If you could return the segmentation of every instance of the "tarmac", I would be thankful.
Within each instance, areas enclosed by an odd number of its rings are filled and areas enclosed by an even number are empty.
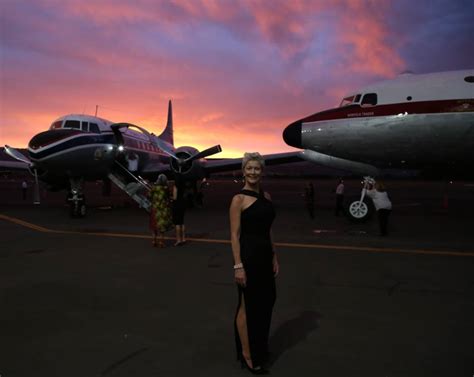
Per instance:
[[[42,193],[42,205],[33,206],[31,191],[24,202],[21,197],[20,181],[0,180],[0,228],[2,243],[0,256],[0,377],[25,376],[244,376],[249,374],[235,360],[233,322],[237,301],[229,239],[228,204],[242,184],[231,179],[217,179],[205,188],[204,208],[186,212],[188,243],[173,248],[173,234],[168,232],[167,247],[160,250],[151,246],[147,214],[114,189],[110,197],[101,197],[101,187],[92,183],[85,188],[90,212],[84,219],[69,219],[63,193]],[[270,368],[272,376],[474,376],[474,219],[474,186],[468,182],[391,181],[386,183],[394,206],[387,237],[379,237],[375,219],[363,224],[350,223],[347,218],[334,216],[334,189],[337,180],[315,180],[315,219],[309,217],[302,196],[306,179],[267,179],[264,187],[271,193],[277,212],[273,232],[281,267],[277,282],[277,297],[272,324],[270,344],[271,358]],[[346,197],[360,194],[360,181],[346,181]]]

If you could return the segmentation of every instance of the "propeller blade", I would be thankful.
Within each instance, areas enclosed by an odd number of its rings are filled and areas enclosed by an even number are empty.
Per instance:
[[[171,157],[178,161],[180,160],[174,153],[173,151],[169,149],[168,145],[160,139],[156,137],[150,139],[157,147],[167,155],[170,157]]]
[[[32,163],[30,159],[25,156],[20,152],[14,148],[11,147],[7,145],[5,145],[5,151],[8,155],[17,160],[25,163],[29,165],[33,164]]]
[[[218,153],[222,151],[222,149],[220,145],[216,145],[212,147],[211,147],[196,154],[190,157],[184,161],[184,163],[188,163],[194,161],[194,160],[204,158]]]

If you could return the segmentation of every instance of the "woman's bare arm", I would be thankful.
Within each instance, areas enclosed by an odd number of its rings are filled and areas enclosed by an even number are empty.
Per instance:
[[[237,265],[242,263],[240,251],[240,237],[241,223],[240,225],[242,208],[243,199],[242,195],[235,195],[232,200],[229,212],[230,220],[231,246],[234,260],[234,264]],[[245,266],[242,268],[235,269],[235,279],[238,284],[245,286],[246,283]]]

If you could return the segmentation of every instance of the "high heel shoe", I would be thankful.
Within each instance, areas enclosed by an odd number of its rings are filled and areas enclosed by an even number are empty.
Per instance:
[[[241,369],[245,369],[245,368],[253,374],[258,375],[265,375],[269,374],[269,371],[259,366],[252,368],[249,366],[245,358],[244,357],[240,357],[241,367]]]

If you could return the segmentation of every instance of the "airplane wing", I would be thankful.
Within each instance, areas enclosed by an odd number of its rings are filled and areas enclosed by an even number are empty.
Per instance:
[[[10,156],[5,152],[5,148],[1,147],[3,148],[0,148],[0,169],[9,171],[14,170],[29,170],[29,165],[28,163],[19,161],[15,159]],[[24,156],[28,155],[27,150],[28,149],[18,149]],[[27,159],[26,156],[25,159]]]
[[[203,167],[207,173],[211,174],[226,171],[241,170],[242,158],[236,158],[234,159],[209,159],[205,160]],[[265,161],[265,165],[268,166],[304,161],[300,156],[302,152],[289,152],[285,153],[281,153],[265,155],[262,155]]]
[[[195,161],[201,163],[201,169],[204,171],[205,175],[228,171],[241,170],[242,158],[236,158],[232,159],[205,159]],[[302,152],[288,152],[286,153],[281,153],[265,155],[261,156],[264,158],[266,166],[305,161],[300,156]],[[160,163],[148,163],[144,169],[140,172],[145,176],[154,176],[162,173],[168,175],[172,175],[173,173],[170,168],[170,164]]]

